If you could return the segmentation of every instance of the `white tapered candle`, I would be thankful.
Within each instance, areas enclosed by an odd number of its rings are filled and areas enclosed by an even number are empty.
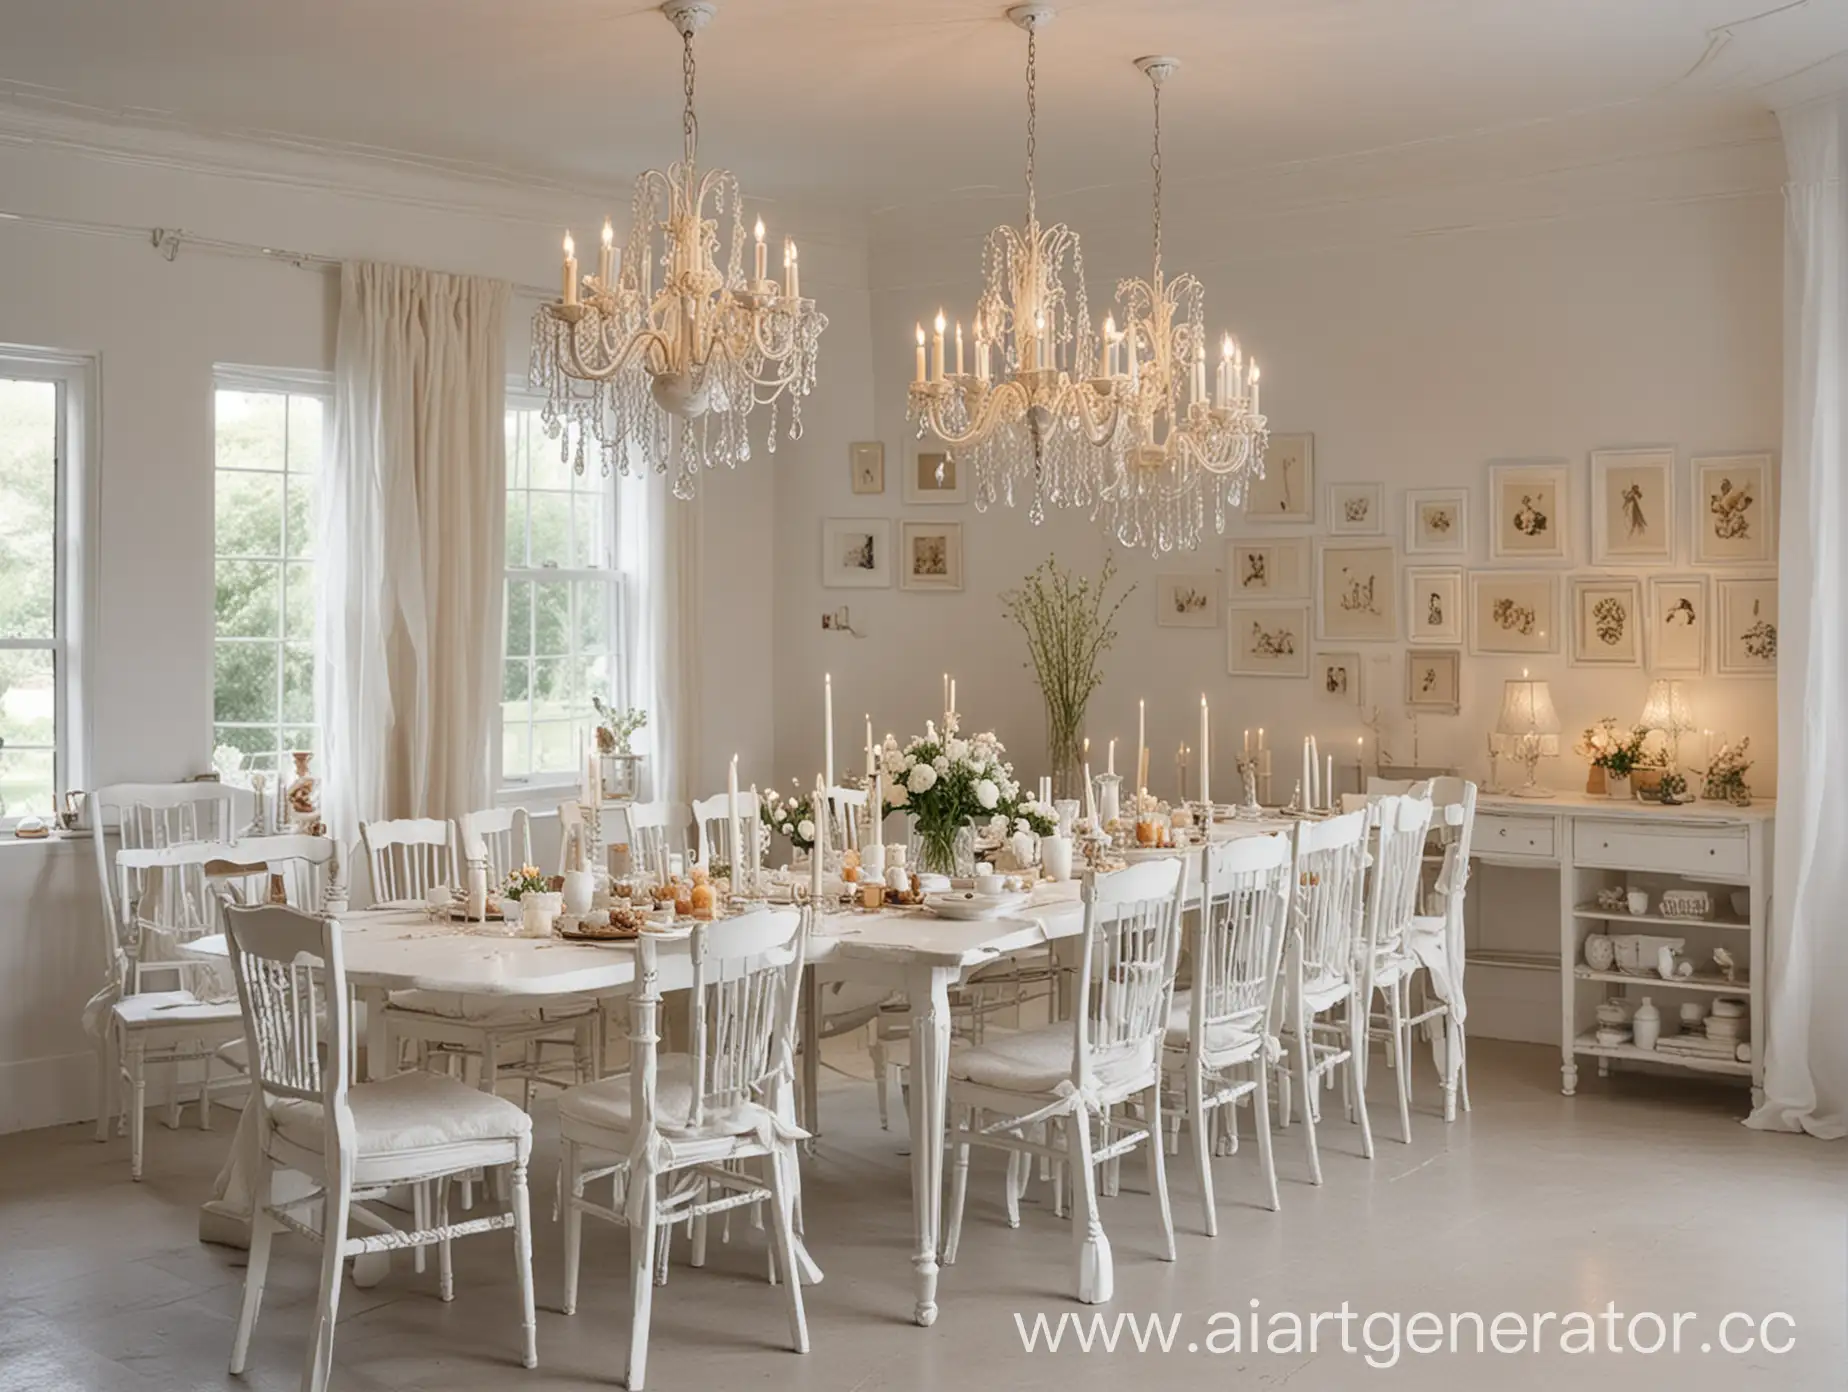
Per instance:
[[[831,674],[824,674],[824,724],[825,728],[824,749],[824,771],[828,787],[834,787],[834,755]]]

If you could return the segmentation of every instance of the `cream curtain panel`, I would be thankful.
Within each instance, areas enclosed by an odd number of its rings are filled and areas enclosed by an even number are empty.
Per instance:
[[[702,560],[701,502],[675,499],[667,475],[650,472],[620,481],[625,503],[619,540],[620,561],[627,576],[625,624],[629,654],[628,701],[649,712],[649,723],[636,743],[653,764],[646,783],[651,799],[683,804],[690,802],[697,773],[697,742],[700,717],[699,582]]]
[[[326,751],[326,809],[332,832],[349,843],[362,819],[408,816],[453,817],[488,804],[487,753],[499,683],[505,514],[505,319],[510,290],[507,283],[381,264],[347,263],[342,267],[332,430],[321,511],[320,707]]]
[[[1841,618],[1848,605],[1848,140],[1848,93],[1780,112],[1789,176],[1786,188],[1784,415],[1779,581],[1779,763],[1765,1096],[1750,1125],[1838,1138],[1848,1134],[1848,933],[1841,907],[1848,899],[1848,802],[1841,791],[1848,785],[1848,630]]]

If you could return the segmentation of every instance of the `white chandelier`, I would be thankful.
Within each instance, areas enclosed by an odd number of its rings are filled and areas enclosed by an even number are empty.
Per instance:
[[[671,0],[660,8],[683,38],[683,158],[666,171],[646,170],[635,182],[628,242],[617,266],[610,223],[605,223],[597,275],[580,278],[572,237],[564,236],[563,298],[541,306],[534,318],[530,381],[548,394],[542,417],[551,436],[576,426],[575,469],[584,472],[586,437],[598,442],[604,470],[673,472],[675,497],[692,498],[699,471],[749,460],[748,419],[756,406],[768,407],[767,449],[775,452],[779,399],[789,396],[789,439],[801,438],[801,401],[815,384],[819,339],[828,319],[801,295],[796,245],[784,241],[782,282],[768,278],[764,225],[756,221],[753,275],[743,275],[745,238],[739,187],[731,171],[698,171],[693,37],[713,18],[717,7],[702,0]],[[719,220],[729,213],[730,229],[725,265],[720,268]],[[717,217],[705,217],[709,198]]]
[[[1158,555],[1176,548],[1194,550],[1201,541],[1209,498],[1216,531],[1223,532],[1228,511],[1239,508],[1248,480],[1261,472],[1268,433],[1259,398],[1259,372],[1255,359],[1246,367],[1236,338],[1225,335],[1209,395],[1203,288],[1191,273],[1164,280],[1162,234],[1161,90],[1180,65],[1174,57],[1146,57],[1136,63],[1152,83],[1154,104],[1153,187],[1153,269],[1151,278],[1120,281],[1116,300],[1125,322],[1121,331],[1108,319],[1103,332],[1103,384],[1127,419],[1113,441],[1113,459],[1100,487],[1099,516],[1120,545]]]
[[[927,362],[925,329],[918,325],[916,374],[910,389],[908,417],[917,422],[919,435],[933,434],[971,468],[977,510],[985,510],[998,499],[1013,505],[1017,488],[1031,487],[1030,517],[1038,524],[1046,506],[1093,506],[1121,415],[1105,384],[1087,376],[1095,365],[1078,234],[1063,224],[1043,228],[1038,221],[1035,184],[1037,31],[1055,16],[1050,4],[1021,4],[1007,10],[1007,18],[1027,33],[1026,221],[1023,227],[1001,226],[991,230],[984,247],[984,283],[972,327],[973,371],[965,360],[962,324],[956,323],[954,372],[945,365],[945,317],[938,311]]]

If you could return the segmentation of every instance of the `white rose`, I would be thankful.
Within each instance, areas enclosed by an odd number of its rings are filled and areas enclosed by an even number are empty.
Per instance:
[[[920,763],[912,768],[905,785],[913,793],[920,795],[929,791],[937,782],[937,772],[931,765]]]
[[[931,766],[937,774],[948,773],[950,766],[950,760],[944,754],[938,754],[931,762]]]
[[[976,782],[974,790],[978,801],[984,809],[993,809],[998,805],[1000,795],[999,790],[994,782],[985,778]]]
[[[815,823],[811,820],[805,819],[799,823],[797,830],[801,839],[812,841],[815,835]]]
[[[888,788],[886,799],[888,804],[894,808],[902,808],[908,804],[908,793],[905,784],[901,782]]]
[[[951,739],[948,744],[946,752],[952,760],[961,760],[969,757],[970,751],[969,741],[958,739]]]

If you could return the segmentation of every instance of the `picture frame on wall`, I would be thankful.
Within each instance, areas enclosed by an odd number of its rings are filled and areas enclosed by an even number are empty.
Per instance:
[[[1311,675],[1316,694],[1320,698],[1365,708],[1365,662],[1359,652],[1316,650],[1313,656]]]
[[[826,588],[889,588],[892,582],[891,525],[888,520],[876,518],[837,517],[823,519],[821,551],[822,584]]]
[[[1695,457],[1692,461],[1693,563],[1704,566],[1773,565],[1776,561],[1776,508],[1773,460],[1769,453]]]
[[[908,505],[941,506],[962,504],[968,501],[967,473],[962,461],[956,458],[942,441],[927,437],[908,441],[903,493],[904,500]]]
[[[1318,634],[1323,641],[1396,641],[1398,634],[1398,595],[1394,548],[1388,543],[1371,544],[1327,542],[1318,546],[1317,585]]]
[[[1227,668],[1229,675],[1295,678],[1306,678],[1309,673],[1309,605],[1227,605]]]
[[[1157,624],[1161,627],[1199,629],[1218,628],[1221,603],[1221,581],[1217,571],[1189,571],[1163,572],[1157,578]]]
[[[900,563],[900,584],[902,589],[913,591],[961,591],[964,587],[964,559],[962,524],[958,522],[905,521],[901,528]]]
[[[1712,627],[1708,580],[1700,575],[1650,576],[1647,583],[1645,660],[1652,673],[1703,674],[1706,667],[1708,643]]]
[[[1778,630],[1778,580],[1768,578],[1720,578],[1715,581],[1716,638],[1715,673],[1725,676],[1775,677],[1777,666]]]
[[[1385,530],[1383,485],[1376,483],[1338,483],[1328,485],[1328,515],[1327,528],[1330,535],[1345,536],[1382,536]]]
[[[1569,559],[1570,499],[1570,468],[1565,462],[1499,462],[1489,465],[1489,547],[1491,559],[1520,561],[1561,560]]]
[[[1542,655],[1559,651],[1558,575],[1548,572],[1474,571],[1469,573],[1470,603],[1470,652],[1474,655]]]
[[[1227,543],[1226,591],[1232,600],[1304,599],[1309,597],[1309,539],[1304,537],[1253,540],[1236,539]]]
[[[1460,709],[1461,652],[1456,649],[1426,649],[1412,648],[1406,653],[1406,681],[1405,704],[1409,711],[1430,714],[1457,714]]]
[[[1668,564],[1674,561],[1675,500],[1674,495],[1675,451],[1671,448],[1596,450],[1591,455],[1591,556],[1596,565],[1627,565]]]
[[[1459,567],[1409,567],[1406,571],[1406,626],[1408,640],[1414,643],[1462,645],[1464,638],[1464,571]]]
[[[1467,555],[1469,493],[1463,489],[1413,490],[1407,492],[1404,550],[1407,555]]]
[[[1635,576],[1572,576],[1569,581],[1572,627],[1569,664],[1581,667],[1633,667],[1642,665],[1644,644],[1642,582]]]
[[[876,495],[885,492],[885,466],[883,441],[862,441],[849,444],[849,473],[852,492],[857,495]]]
[[[1248,521],[1270,524],[1308,524],[1314,522],[1315,476],[1313,435],[1309,433],[1271,435],[1265,454],[1264,475],[1251,480],[1246,490],[1245,515]]]

